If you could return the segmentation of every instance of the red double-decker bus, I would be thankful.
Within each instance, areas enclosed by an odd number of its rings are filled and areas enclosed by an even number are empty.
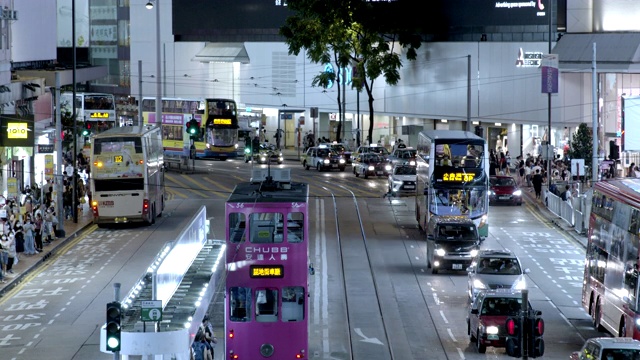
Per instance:
[[[599,330],[606,330],[616,336],[640,339],[640,304],[638,300],[638,269],[640,256],[639,249],[640,215],[640,179],[630,178],[622,178],[597,182],[594,187],[590,216],[582,296],[583,307],[591,315],[594,326]]]

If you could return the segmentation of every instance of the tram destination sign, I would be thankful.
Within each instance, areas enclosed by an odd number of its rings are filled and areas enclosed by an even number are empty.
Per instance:
[[[250,265],[250,278],[282,278],[284,275],[284,270],[282,265]]]

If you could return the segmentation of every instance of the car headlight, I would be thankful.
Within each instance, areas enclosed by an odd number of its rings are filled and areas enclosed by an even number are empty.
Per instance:
[[[473,284],[472,284],[475,289],[485,289],[487,288],[485,284],[480,280],[478,279],[474,279]]]
[[[517,190],[513,192],[513,196],[520,196],[522,195],[522,191],[521,190]]]
[[[283,161],[283,156],[279,156],[278,160],[281,161]]]
[[[368,167],[368,171],[374,171],[375,169],[375,167],[371,165],[369,166]]]
[[[416,162],[414,161],[410,161],[409,164],[411,166],[415,166],[416,164]]]
[[[473,257],[477,256],[478,252],[478,250],[476,249],[474,249],[470,251],[470,256]]]
[[[446,252],[445,250],[440,248],[435,250],[435,254],[438,256],[445,256]]]
[[[345,162],[345,161],[342,157],[340,160],[339,158],[339,163],[342,164],[346,163]]]
[[[325,164],[329,164],[330,162],[330,160],[328,159],[324,159],[323,162]]]
[[[491,190],[490,191],[489,189],[488,194],[491,196],[495,195],[495,192]]]
[[[385,168],[386,171],[390,171],[392,169],[391,165],[386,165]]]
[[[401,180],[395,180],[394,178],[393,183],[396,185],[402,185],[403,183],[403,181]]]
[[[513,286],[513,289],[520,290],[526,289],[526,281],[524,278],[520,278]]]
[[[239,145],[236,143],[234,146],[236,150],[238,149]]]
[[[489,334],[494,335],[498,334],[499,330],[500,329],[496,326],[489,326],[487,327],[486,328],[486,333]]]
[[[261,157],[261,161],[266,161],[266,157],[262,156]]]

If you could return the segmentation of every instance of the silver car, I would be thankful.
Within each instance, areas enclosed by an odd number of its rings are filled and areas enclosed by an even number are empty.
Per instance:
[[[480,291],[490,289],[505,289],[522,290],[527,288],[525,274],[530,273],[529,269],[522,269],[520,262],[516,255],[508,250],[481,250],[472,263],[467,269],[468,275],[468,290],[469,300],[472,301]]]
[[[409,195],[416,195],[416,189],[417,175],[415,166],[401,164],[399,165],[395,165],[388,177],[388,192],[394,196]]]

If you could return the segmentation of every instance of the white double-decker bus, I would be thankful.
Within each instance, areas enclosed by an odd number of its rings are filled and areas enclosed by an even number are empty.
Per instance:
[[[161,129],[154,125],[118,127],[92,136],[91,147],[91,180],[90,184],[92,193],[91,207],[94,217],[94,221],[97,225],[135,222],[154,223],[156,218],[162,215],[164,207],[164,192],[163,153],[161,133]]]
[[[474,221],[481,237],[488,237],[489,177],[488,146],[485,140],[470,132],[455,130],[432,130],[420,132],[418,140],[416,161],[417,165],[417,175],[416,218],[421,228],[425,229],[431,216],[454,215],[466,215]]]

